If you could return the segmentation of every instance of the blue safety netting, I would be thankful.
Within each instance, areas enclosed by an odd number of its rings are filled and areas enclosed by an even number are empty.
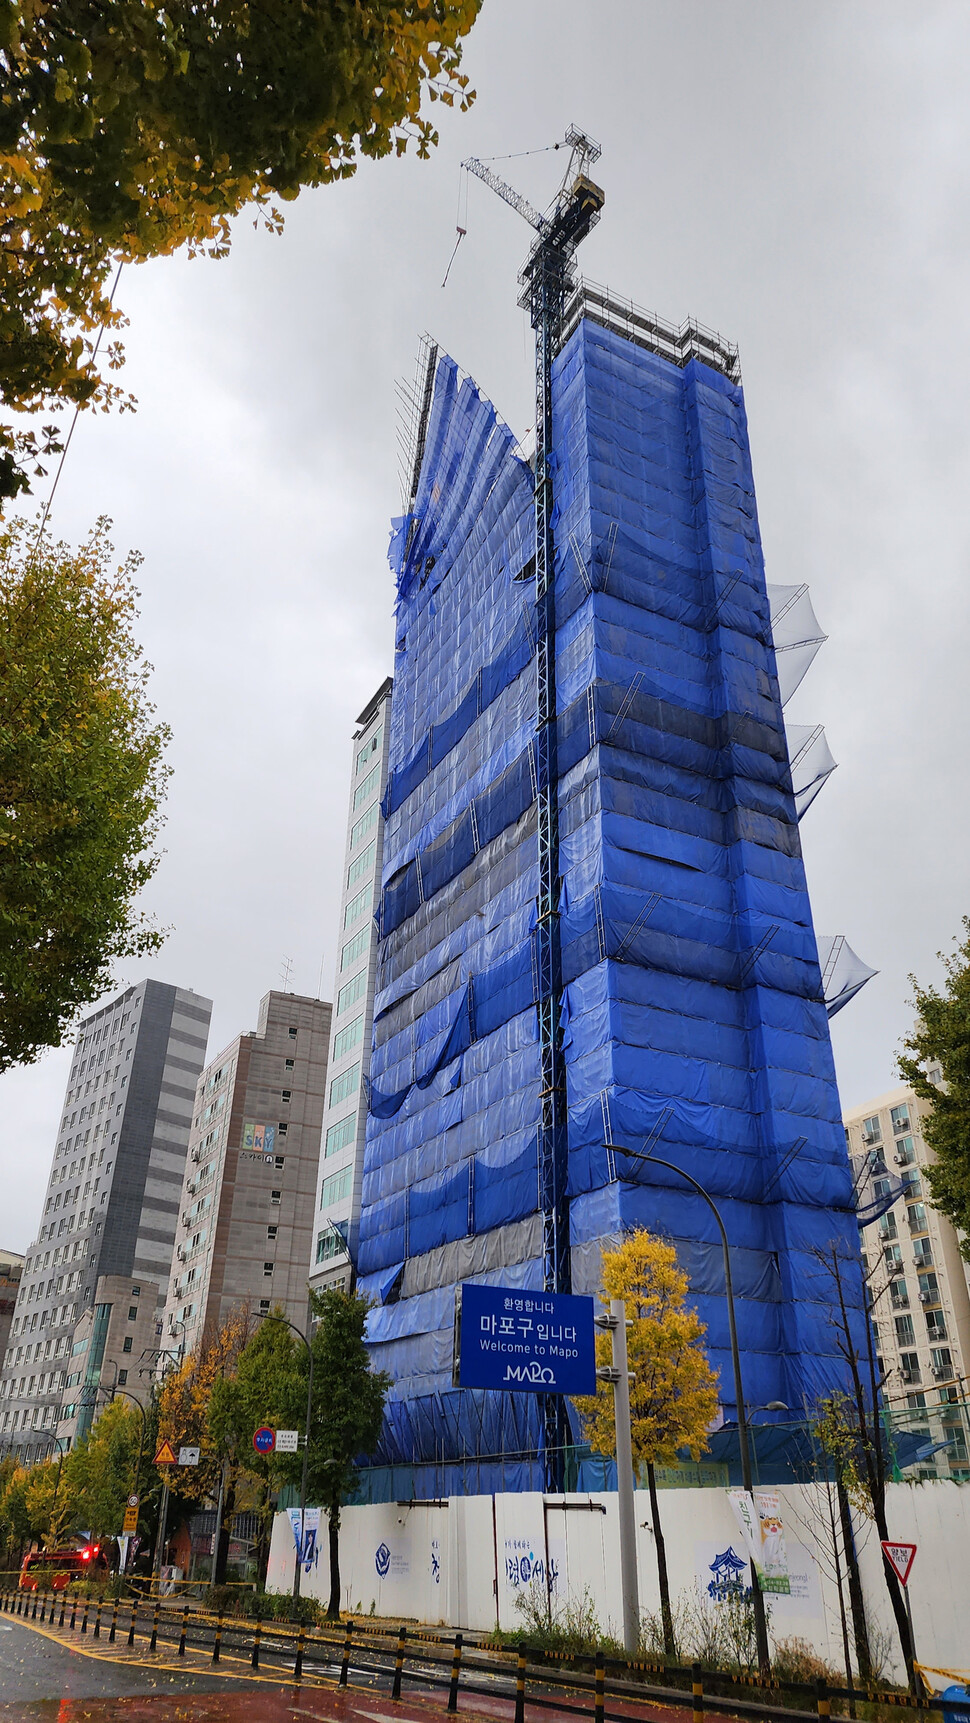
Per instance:
[[[568,1088],[568,1186],[574,1291],[597,1290],[601,1245],[637,1223],[670,1236],[689,1275],[730,1416],[733,1398],[721,1254],[714,1219],[701,1198],[659,1165],[633,1171],[611,1145],[644,1146],[693,1174],[718,1201],[730,1236],[747,1398],[807,1408],[844,1376],[825,1254],[837,1250],[860,1342],[863,1322],[857,1224],[798,832],[798,806],[830,767],[819,750],[807,782],[792,785],[740,387],[694,359],[682,369],[585,320],[557,358],[554,375],[558,740],[564,1035]],[[379,1459],[387,1468],[481,1464],[485,1488],[534,1487],[539,1421],[534,1401],[451,1388],[454,1290],[462,1279],[541,1286],[535,931],[537,885],[532,473],[493,408],[448,358],[438,361],[417,495],[391,536],[398,614],[377,979],[359,1249],[360,1286],[379,1302],[368,1331],[374,1362],[395,1378]],[[789,655],[807,648],[798,588],[775,608],[797,618]]]

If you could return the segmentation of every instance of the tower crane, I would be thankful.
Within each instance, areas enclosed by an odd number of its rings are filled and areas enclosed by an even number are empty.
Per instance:
[[[520,305],[529,310],[535,336],[536,432],[535,473],[535,584],[537,684],[536,755],[538,851],[538,894],[535,938],[540,1072],[539,1178],[543,1228],[544,1288],[567,1293],[571,1287],[567,1182],[566,1085],[560,1014],[562,975],[559,915],[560,887],[559,872],[554,504],[551,456],[553,432],[551,369],[561,336],[567,291],[575,284],[575,251],[597,221],[606,196],[587,174],[601,154],[599,145],[573,125],[562,142],[572,152],[563,183],[549,210],[543,215],[478,158],[469,159],[462,166],[484,182],[534,228],[536,235],[520,277]],[[547,1489],[562,1489],[563,1456],[568,1433],[561,1396],[545,1396],[544,1436]]]

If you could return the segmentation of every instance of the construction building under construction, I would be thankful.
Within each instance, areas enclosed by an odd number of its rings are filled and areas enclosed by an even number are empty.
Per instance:
[[[580,1434],[559,1407],[559,1435],[541,1398],[452,1387],[454,1296],[461,1281],[595,1293],[603,1245],[640,1224],[673,1240],[704,1323],[728,1421],[735,1404],[720,1244],[708,1205],[663,1160],[695,1177],[718,1203],[731,1243],[745,1394],[750,1404],[781,1402],[797,1415],[844,1379],[831,1282],[817,1255],[835,1245],[846,1266],[842,1285],[863,1336],[857,1221],[826,1018],[866,977],[843,942],[815,939],[797,820],[832,765],[819,730],[786,736],[780,675],[797,681],[821,638],[802,587],[779,590],[773,636],[736,349],[693,324],[675,329],[561,273],[555,314],[541,330],[534,266],[532,308],[539,341],[539,450],[531,462],[487,399],[447,355],[427,349],[410,503],[392,536],[397,625],[374,1023],[358,1258],[359,1286],[379,1302],[369,1321],[373,1361],[394,1377],[379,1459],[390,1494],[417,1497],[549,1485],[551,1446],[567,1451]]]

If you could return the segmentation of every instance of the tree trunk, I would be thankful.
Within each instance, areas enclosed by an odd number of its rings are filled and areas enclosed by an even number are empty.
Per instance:
[[[837,1475],[836,1486],[841,1531],[847,1570],[849,1597],[859,1676],[863,1683],[868,1684],[872,1681],[872,1664],[864,1597],[851,1517],[850,1503],[841,1479]],[[839,1553],[836,1547],[836,1561]]]
[[[339,1530],[340,1522],[340,1505],[339,1500],[330,1503],[327,1509],[328,1520],[330,1578],[330,1592],[327,1613],[328,1619],[338,1619],[340,1612]]]
[[[914,1662],[914,1650],[910,1632],[908,1615],[900,1584],[888,1560],[883,1554],[883,1571],[896,1623],[905,1664],[910,1691],[916,1696],[923,1690],[918,1682]],[[880,1541],[890,1541],[886,1517],[884,1492],[880,1490],[873,1500],[874,1519]]]
[[[222,1504],[222,1521],[216,1527],[216,1537],[213,1576],[213,1584],[225,1585],[230,1537],[230,1527],[235,1505],[236,1488],[234,1481],[227,1481]]]
[[[661,1605],[661,1615],[665,1656],[671,1659],[676,1657],[676,1650],[671,1609],[665,1543],[660,1517],[654,1463],[648,1460],[646,1467],[653,1529],[655,1542]]]

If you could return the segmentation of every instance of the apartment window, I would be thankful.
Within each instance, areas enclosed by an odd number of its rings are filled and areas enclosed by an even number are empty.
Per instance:
[[[334,1038],[330,1056],[335,1062],[339,1060],[354,1047],[358,1045],[363,1039],[364,1017],[361,1015],[341,1030]]]
[[[136,1321],[138,1314],[138,1310],[137,1306],[130,1306],[128,1310],[128,1314],[127,1321]]]
[[[925,1409],[927,1403],[925,1394],[921,1392],[906,1395],[906,1403],[908,1408],[914,1410],[920,1410]]]
[[[931,1352],[931,1363],[934,1375],[941,1378],[951,1376],[953,1372],[951,1354],[948,1348],[934,1348]]]
[[[914,1243],[914,1260],[917,1268],[932,1267],[933,1261],[932,1248],[928,1238],[917,1238]]]
[[[265,1315],[269,1313],[270,1307],[270,1300],[264,1299],[259,1302],[260,1315]]]
[[[117,1381],[119,1386],[123,1386],[126,1385],[128,1378],[128,1370],[126,1369],[119,1370]]]
[[[945,1341],[947,1337],[945,1318],[942,1309],[930,1309],[925,1314],[925,1318],[928,1337],[931,1342]]]
[[[937,1302],[939,1298],[939,1288],[936,1275],[932,1272],[919,1274],[920,1301],[927,1304]]]
[[[905,1280],[901,1277],[896,1277],[892,1280],[890,1297],[893,1307],[899,1309],[909,1309],[909,1295]]]
[[[353,810],[355,811],[364,806],[370,797],[376,794],[379,788],[380,776],[380,763],[377,763],[355,789],[353,800]]]
[[[355,777],[360,775],[379,748],[382,736],[382,725],[372,736],[356,756]]]
[[[358,960],[368,948],[370,937],[370,927],[364,927],[349,941],[342,947],[340,967],[342,971]]]
[[[281,1137],[286,1137],[288,1134],[288,1121],[277,1121],[277,1134]]]
[[[296,1027],[290,1026],[288,1029],[288,1035],[290,1039],[295,1040],[297,1037],[298,1031]]]
[[[927,1069],[927,1074],[928,1080],[936,1084],[942,1083],[942,1070],[939,1065],[935,1065]]]
[[[327,1207],[344,1199],[351,1194],[353,1178],[353,1166],[348,1166],[324,1179],[321,1187],[320,1204],[321,1208]]]
[[[264,1261],[263,1268],[263,1273],[264,1277],[268,1277],[272,1276],[274,1269],[274,1265],[272,1261]]]
[[[373,869],[376,858],[376,838],[351,861],[347,870],[346,885],[348,889],[365,874]]]
[[[288,1105],[291,1101],[291,1090],[287,1089],[281,1090],[281,1102]]]
[[[349,1145],[355,1140],[357,1132],[357,1113],[352,1113],[328,1129],[325,1140],[325,1158],[330,1156]]]
[[[281,1203],[282,1191],[279,1189],[271,1190],[271,1204],[277,1206]]]
[[[371,831],[378,821],[380,809],[379,804],[375,802],[352,826],[350,836],[350,847],[353,851],[370,830]]]
[[[329,1096],[329,1107],[333,1107],[357,1092],[360,1074],[360,1065],[358,1061],[333,1080],[330,1085]]]
[[[315,1262],[319,1264],[333,1259],[338,1256],[344,1255],[346,1248],[344,1239],[335,1227],[331,1227],[318,1235],[316,1243]]]
[[[267,1236],[268,1240],[276,1240],[278,1235],[278,1225],[272,1224],[267,1226]]]
[[[878,1178],[873,1181],[873,1194],[875,1198],[880,1199],[889,1196],[892,1188],[890,1178]]]
[[[922,1202],[909,1204],[907,1211],[908,1223],[911,1232],[917,1233],[926,1232],[926,1220],[925,1207]]]
[[[351,1006],[363,997],[367,990],[368,972],[364,968],[338,991],[335,1015],[340,1015]]]
[[[879,1232],[881,1239],[890,1240],[898,1237],[897,1225],[894,1213],[890,1211],[882,1216],[879,1222]]]
[[[140,1296],[141,1289],[140,1285],[133,1285],[131,1288],[131,1296],[136,1297]]]
[[[914,1142],[912,1136],[902,1136],[895,1141],[894,1148],[894,1159],[898,1165],[903,1166],[913,1165],[915,1158]]]
[[[285,1061],[285,1069],[288,1071],[295,1069],[295,1060],[288,1057]]]
[[[903,1173],[903,1182],[906,1198],[922,1198],[922,1187],[918,1174],[911,1170]]]
[[[899,1315],[894,1320],[897,1344],[901,1346],[911,1346],[915,1344],[915,1330],[912,1315]]]
[[[123,1353],[129,1353],[132,1351],[133,1343],[133,1337],[129,1335],[124,1337],[123,1346]]]
[[[904,1378],[913,1382],[918,1382],[920,1378],[919,1358],[917,1352],[904,1352],[901,1356],[901,1368]]]
[[[865,1143],[869,1145],[881,1141],[881,1126],[879,1117],[877,1115],[863,1120],[863,1135]]]
[[[909,1108],[907,1104],[902,1104],[891,1109],[891,1121],[894,1134],[910,1129],[910,1119]]]
[[[371,905],[373,896],[373,886],[369,883],[351,899],[345,906],[343,922],[344,929],[350,928]]]
[[[275,1157],[274,1164],[276,1170],[283,1170],[285,1163],[285,1157],[280,1155]]]

